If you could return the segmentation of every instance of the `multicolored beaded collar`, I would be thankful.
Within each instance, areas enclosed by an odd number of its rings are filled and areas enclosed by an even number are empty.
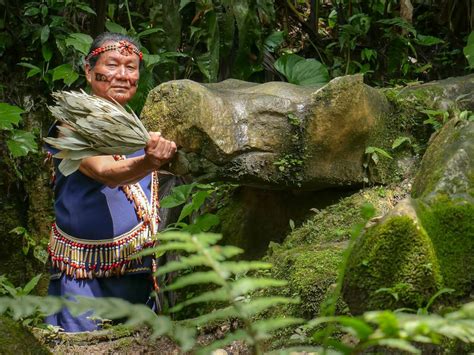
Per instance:
[[[131,55],[134,53],[139,56],[140,61],[143,60],[143,53],[136,48],[138,47],[127,41],[123,40],[118,42],[118,45],[114,44],[96,48],[87,55],[86,60],[87,62],[91,58],[100,54],[107,51],[114,50],[118,50],[122,55],[127,56]]]

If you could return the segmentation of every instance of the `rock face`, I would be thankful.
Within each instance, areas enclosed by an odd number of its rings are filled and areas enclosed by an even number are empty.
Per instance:
[[[412,194],[414,198],[409,198],[402,202],[377,225],[369,229],[358,241],[353,251],[344,287],[344,296],[353,313],[360,313],[368,309],[374,309],[389,305],[396,308],[401,306],[422,307],[442,287],[453,288],[453,294],[459,298],[467,297],[474,289],[474,203],[473,183],[474,177],[474,122],[454,119],[445,125],[431,142],[423,158],[421,166],[414,183]]]
[[[365,150],[374,132],[383,127],[382,116],[388,112],[388,105],[384,96],[375,90],[363,84],[362,76],[347,76],[332,80],[329,84],[319,89],[303,87],[281,82],[258,84],[230,79],[216,84],[200,84],[187,80],[172,81],[161,85],[150,92],[141,116],[149,130],[159,131],[167,138],[175,140],[182,148],[180,158],[174,165],[178,173],[192,175],[197,178],[212,180],[237,181],[243,185],[280,189],[300,187],[313,190],[333,186],[361,184],[366,176],[363,166]]]

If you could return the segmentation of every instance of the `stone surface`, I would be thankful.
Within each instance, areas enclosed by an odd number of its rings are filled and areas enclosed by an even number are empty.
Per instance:
[[[362,165],[365,151],[374,132],[384,127],[382,117],[389,109],[385,96],[363,84],[362,76],[347,76],[335,79],[320,89],[303,87],[281,82],[271,82],[263,84],[249,83],[231,79],[217,84],[200,84],[187,80],[182,80],[165,83],[151,91],[141,115],[148,129],[162,132],[164,137],[175,140],[181,148],[180,161],[174,165],[181,174],[188,173],[199,179],[236,181],[244,185],[275,188],[302,188],[316,190],[331,186],[361,184],[366,176]]]

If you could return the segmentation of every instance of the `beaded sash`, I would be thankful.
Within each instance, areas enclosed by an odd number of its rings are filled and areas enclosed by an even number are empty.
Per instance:
[[[157,232],[160,219],[158,213],[159,206],[158,195],[158,174],[154,171],[151,178],[151,203],[149,203],[145,193],[139,183],[121,186],[127,198],[133,202],[137,215],[141,222],[131,230],[119,236],[113,238],[100,240],[91,240],[70,236],[59,228],[55,222],[53,223],[48,248],[53,268],[63,271],[68,275],[79,279],[99,277],[109,277],[115,275],[123,275],[129,267],[142,263],[140,259],[130,260],[130,257],[147,247],[154,246],[152,236]],[[117,160],[125,159],[122,156],[118,157],[113,156]]]

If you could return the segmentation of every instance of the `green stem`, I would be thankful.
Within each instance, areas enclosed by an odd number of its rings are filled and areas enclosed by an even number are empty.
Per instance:
[[[131,15],[129,7],[128,0],[125,0],[125,7],[126,5],[127,14],[129,22],[130,29],[134,32],[136,32],[133,26],[132,19],[131,20]]]

